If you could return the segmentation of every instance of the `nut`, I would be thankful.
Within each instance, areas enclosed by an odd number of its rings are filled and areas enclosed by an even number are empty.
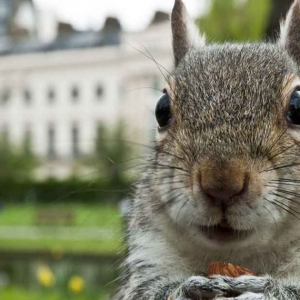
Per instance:
[[[207,271],[208,276],[219,275],[226,276],[234,278],[244,275],[248,275],[251,276],[255,275],[253,272],[246,268],[244,268],[229,263],[229,264],[222,262],[213,262],[215,263],[210,263],[208,267],[208,273]]]

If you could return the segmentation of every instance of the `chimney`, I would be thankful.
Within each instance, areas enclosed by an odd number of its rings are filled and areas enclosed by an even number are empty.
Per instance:
[[[170,20],[170,18],[169,14],[165,13],[166,12],[157,11],[154,16],[150,24],[150,26],[157,24],[163,23]]]
[[[120,43],[120,37],[122,29],[121,25],[118,19],[113,17],[107,17],[104,26],[101,31],[102,35],[103,35],[104,43],[107,45],[115,45]]]

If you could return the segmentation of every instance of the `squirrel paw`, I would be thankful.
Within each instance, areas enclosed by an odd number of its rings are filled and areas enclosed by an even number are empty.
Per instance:
[[[226,292],[232,292],[240,294],[251,293],[256,293],[260,294],[264,293],[267,287],[272,285],[271,284],[271,278],[266,276],[264,277],[250,276],[246,275],[248,276],[242,276],[235,278],[228,277],[224,276],[216,276],[212,277],[212,280],[215,280],[220,282],[221,283],[226,284],[229,286],[229,290]]]
[[[189,278],[186,282],[169,297],[168,300],[182,300],[189,299],[193,300],[206,299],[216,299],[221,300],[225,299],[238,300],[262,300],[267,299],[263,294],[270,281],[270,277],[242,276],[237,278],[233,278],[224,276],[216,276],[209,278],[198,276],[194,276]]]
[[[254,293],[246,293],[236,297],[218,297],[214,299],[219,300],[269,300],[269,298],[266,298],[264,294],[258,293],[260,294]]]
[[[212,279],[200,276],[192,276],[171,295],[169,296],[168,300],[189,300],[210,299],[214,299],[218,296],[223,296],[230,288],[230,286],[224,282],[217,279]]]

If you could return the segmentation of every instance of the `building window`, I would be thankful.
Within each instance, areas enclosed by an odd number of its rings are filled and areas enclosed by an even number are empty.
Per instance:
[[[80,140],[79,133],[79,129],[77,124],[76,124],[72,126],[72,133],[71,131],[72,137],[72,154],[74,158],[76,158],[80,155],[79,138]]]
[[[102,155],[103,149],[103,143],[105,136],[105,130],[104,126],[102,122],[97,122],[96,124],[96,128],[95,145],[95,150],[97,154],[98,155]]]
[[[55,145],[56,141],[56,133],[55,128],[53,124],[51,124],[48,126],[47,133],[48,145],[47,154],[49,159],[54,159],[56,156],[56,149]]]
[[[96,99],[98,100],[102,100],[104,92],[104,90],[102,86],[101,85],[97,85],[96,88],[96,92],[95,90],[96,95]]]
[[[79,90],[77,86],[73,86],[71,92],[71,96],[72,100],[74,103],[79,101],[80,94]]]
[[[54,89],[55,88],[49,88],[47,94],[48,102],[49,104],[53,104],[55,101],[56,97],[56,93]]]
[[[9,101],[11,97],[11,91],[8,89],[4,89],[1,93],[0,99],[1,103],[2,106],[3,104],[3,106],[7,104]]]
[[[24,102],[25,100],[26,105],[30,105],[32,101],[32,94],[30,90],[29,89],[25,89],[23,92]]]
[[[26,155],[31,155],[32,153],[32,130],[31,132],[30,128],[27,128],[24,134],[24,138],[23,142],[24,150]]]

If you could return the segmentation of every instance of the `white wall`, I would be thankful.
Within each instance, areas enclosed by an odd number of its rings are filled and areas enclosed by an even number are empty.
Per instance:
[[[61,161],[69,161],[72,155],[71,130],[73,124],[77,123],[80,131],[80,148],[83,153],[90,153],[94,148],[97,123],[101,122],[111,128],[122,118],[125,122],[128,129],[128,140],[140,143],[145,143],[153,136],[152,129],[155,124],[153,112],[160,93],[148,88],[156,85],[163,87],[164,79],[155,63],[134,49],[133,45],[148,55],[141,45],[146,47],[160,64],[170,70],[172,66],[171,38],[169,24],[154,25],[146,32],[135,34],[124,34],[121,46],[67,51],[61,51],[0,57],[0,132],[6,125],[11,141],[18,143],[22,141],[26,129],[30,127],[33,137],[33,151],[41,157],[47,156],[48,141],[47,136],[47,129],[50,123],[56,128],[57,134],[56,148],[58,156]],[[78,103],[72,103],[71,90],[75,84],[79,88],[80,94]],[[56,91],[55,103],[48,104],[48,90],[51,86]],[[31,91],[33,102],[26,106],[23,94],[24,89]],[[11,93],[11,97],[5,105],[1,104],[1,96],[7,88]],[[96,98],[95,89],[98,84],[102,85],[104,93],[101,100]],[[65,170],[60,176],[67,175]]]

